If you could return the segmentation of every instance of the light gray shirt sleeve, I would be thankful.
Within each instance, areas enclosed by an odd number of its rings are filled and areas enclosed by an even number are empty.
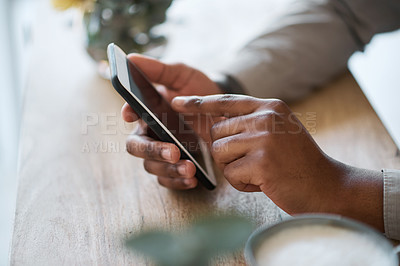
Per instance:
[[[383,169],[384,191],[384,221],[385,233],[387,237],[393,239],[400,240],[400,170],[393,170]]]
[[[400,0],[298,0],[293,2],[286,14],[267,28],[257,37],[246,45],[231,61],[227,63],[222,72],[233,77],[240,83],[247,94],[259,97],[274,97],[289,101],[305,96],[312,89],[322,85],[346,69],[347,62],[352,53],[363,48],[371,39],[375,33],[395,30],[400,27]]]

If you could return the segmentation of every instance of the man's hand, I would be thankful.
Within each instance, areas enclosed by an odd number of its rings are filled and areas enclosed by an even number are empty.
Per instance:
[[[200,113],[206,116],[223,116],[228,118],[214,124],[211,129],[212,147],[211,151],[214,159],[223,171],[225,177],[236,189],[249,192],[262,191],[281,208],[291,214],[313,212],[326,212],[344,215],[367,222],[381,230],[383,229],[382,202],[383,195],[382,178],[380,172],[359,169],[345,165],[327,156],[321,150],[301,123],[283,101],[271,99],[259,99],[247,96],[233,95],[214,95],[203,97],[177,97],[172,102],[172,108],[182,113]]]
[[[130,154],[144,159],[144,167],[150,173],[158,176],[158,180],[161,185],[174,189],[188,189],[196,187],[198,182],[194,176],[196,168],[192,162],[188,160],[180,160],[180,151],[174,144],[157,141],[150,137],[148,133],[149,127],[140,119],[137,130],[127,139],[127,149]],[[165,64],[156,60],[135,54],[128,55],[128,57],[155,85],[160,94],[169,102],[176,96],[191,95],[205,95],[221,93],[217,85],[201,72],[183,64]],[[202,121],[197,121],[197,117],[191,117],[191,123],[198,134],[206,140],[208,140],[209,124]],[[124,104],[121,111],[123,119],[127,122],[133,122],[139,119],[137,115],[128,104]]]

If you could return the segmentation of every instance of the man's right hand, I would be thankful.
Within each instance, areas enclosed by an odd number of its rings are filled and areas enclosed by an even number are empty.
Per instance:
[[[149,128],[137,115],[129,105],[125,103],[121,111],[123,119],[127,122],[133,122],[138,120],[139,125],[127,140],[127,151],[133,155],[144,159],[144,167],[148,172],[157,176],[159,184],[172,189],[178,189],[182,190],[196,187],[198,183],[197,179],[194,177],[196,169],[193,163],[188,160],[180,160],[180,152],[177,146],[173,144],[154,140],[149,134]],[[219,87],[204,74],[198,70],[182,64],[166,64],[156,60],[136,54],[129,54],[128,59],[134,63],[155,85],[160,94],[170,103],[174,97],[196,95],[201,96],[221,93]],[[199,121],[193,121],[192,125],[199,125],[193,128],[201,137],[207,141],[209,137],[209,128],[212,124]],[[199,119],[194,116],[194,120]]]

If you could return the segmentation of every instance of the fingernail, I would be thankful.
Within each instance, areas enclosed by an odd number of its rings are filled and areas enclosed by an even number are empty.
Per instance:
[[[184,181],[183,181],[186,186],[192,186],[193,184],[193,180],[191,179],[184,179]]]
[[[176,106],[183,106],[185,102],[185,98],[183,97],[175,97],[173,100],[173,104]]]
[[[171,156],[172,158],[170,150],[167,148],[163,148],[161,151],[161,156],[162,158],[167,160],[171,160]]]
[[[187,168],[186,165],[182,164],[184,165],[179,165],[177,171],[178,169],[178,173],[182,176],[186,175],[186,171],[187,173],[186,168]]]

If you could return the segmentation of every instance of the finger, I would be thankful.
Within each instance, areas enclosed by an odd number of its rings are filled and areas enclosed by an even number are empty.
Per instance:
[[[166,162],[173,163],[178,163],[180,156],[180,152],[177,146],[171,143],[167,143],[159,141],[155,141],[152,138],[142,135],[131,134],[128,138],[126,145],[128,153],[132,154],[134,156],[142,158],[147,159]]]
[[[247,127],[247,115],[245,116],[240,116],[222,120],[215,123],[211,128],[210,132],[211,138],[213,142],[219,139],[238,134],[244,132]]]
[[[224,176],[233,187],[240,191],[249,192],[260,192],[261,190],[259,184],[253,181],[251,177],[252,177],[251,168],[249,168],[249,157],[243,157],[227,165],[224,169]]]
[[[243,157],[250,151],[251,147],[249,144],[245,134],[239,134],[219,139],[212,143],[211,149],[211,153],[213,158],[217,163],[221,165],[228,164],[237,159]]]
[[[214,95],[199,97],[201,96],[183,96],[175,97],[172,102],[172,107],[177,111],[183,113],[199,113],[207,115],[216,116],[220,116],[231,117],[248,114],[253,112],[258,109],[263,102],[263,100],[248,96],[240,95],[221,94],[219,95]]]
[[[196,172],[196,168],[192,162],[188,160],[180,160],[178,163],[174,164],[163,162],[151,160],[144,160],[143,164],[146,171],[152,174],[160,176],[164,176],[174,178],[193,178]]]
[[[166,64],[160,61],[142,55],[136,54],[130,54],[126,57],[132,62],[148,77],[151,82],[162,84],[166,86],[170,89],[178,89],[183,87],[187,85],[187,82],[189,82],[193,75],[197,75],[201,73],[186,65],[181,63],[175,64]]]
[[[160,176],[158,176],[158,180],[159,184],[165,187],[172,189],[181,190],[185,190],[194,188],[197,186],[198,182],[196,178],[175,178]]]
[[[133,122],[139,119],[139,117],[136,113],[128,103],[125,103],[122,108],[121,110],[121,114],[124,121],[129,122]]]
[[[273,130],[274,124],[277,120],[279,115],[273,111],[268,109],[258,111],[250,114],[229,118],[218,122],[213,125],[210,131],[211,138],[213,141],[233,135],[245,132],[250,132],[254,134],[258,134],[260,132],[268,132]]]

